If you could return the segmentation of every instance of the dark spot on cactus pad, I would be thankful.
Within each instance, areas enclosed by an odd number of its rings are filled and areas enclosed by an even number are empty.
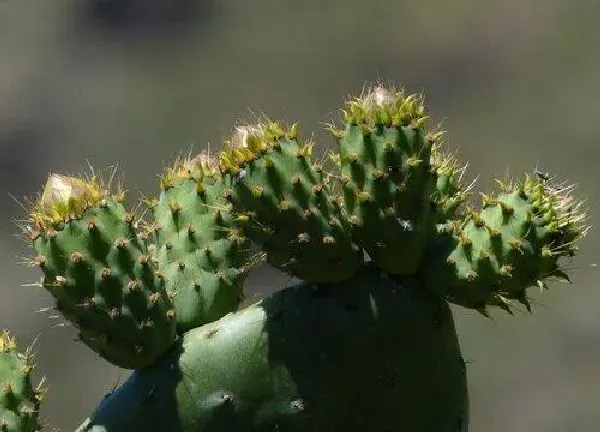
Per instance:
[[[218,328],[213,328],[215,329],[210,329],[206,334],[206,338],[211,338],[218,333],[220,329]]]

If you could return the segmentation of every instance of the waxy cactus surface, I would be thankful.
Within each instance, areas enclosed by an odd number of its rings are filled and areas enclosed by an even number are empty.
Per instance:
[[[465,165],[442,149],[443,131],[426,128],[427,114],[423,95],[411,95],[392,87],[376,86],[343,106],[343,127],[330,126],[337,145],[326,167],[313,156],[315,144],[301,139],[297,127],[266,119],[255,124],[239,126],[214,157],[208,153],[178,160],[161,175],[160,195],[143,202],[151,209],[139,217],[125,209],[123,195],[94,176],[83,178],[51,175],[41,196],[31,204],[25,231],[35,254],[30,262],[43,270],[42,284],[56,298],[56,308],[79,328],[81,339],[104,358],[121,367],[136,369],[128,380],[100,403],[78,431],[169,431],[194,432],[223,431],[466,431],[468,427],[466,376],[448,301],[487,314],[494,305],[512,314],[519,303],[529,310],[528,287],[544,288],[550,278],[568,279],[562,261],[575,255],[578,241],[586,232],[586,218],[570,187],[540,174],[502,183],[498,194],[482,194],[483,204],[472,203],[471,186],[462,183]],[[0,379],[21,379],[20,384],[5,384],[0,394],[2,430],[27,432],[36,428],[37,394],[26,386],[28,377],[9,337],[4,335],[0,352]],[[252,266],[263,261],[302,281],[240,311],[243,285]]]

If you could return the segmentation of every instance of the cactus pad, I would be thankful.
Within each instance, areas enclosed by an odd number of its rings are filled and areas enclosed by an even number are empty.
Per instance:
[[[125,211],[119,195],[112,195],[96,180],[60,176],[53,173],[49,178],[43,194],[30,212],[34,227],[29,233],[36,255],[34,262],[44,273],[43,285],[56,298],[56,308],[79,328],[81,340],[113,364],[126,368],[142,368],[150,364],[173,343],[175,336],[174,310],[164,288],[163,276],[156,272],[143,241],[137,236],[133,215]]]
[[[166,171],[161,180],[162,195],[153,207],[154,223],[150,226],[156,237],[156,262],[166,278],[167,292],[172,296],[176,312],[178,329],[182,332],[215,320],[237,309],[242,296],[243,283],[255,256],[249,240],[240,229],[235,227],[229,204],[223,197],[225,186],[216,164],[207,153],[195,157],[178,161]]]
[[[261,246],[267,254],[267,261],[274,266],[305,281],[319,283],[342,281],[351,277],[359,268],[362,262],[362,251],[353,243],[348,223],[337,200],[331,195],[326,176],[319,165],[311,162],[312,144],[298,142],[296,126],[286,131],[279,123],[269,122],[254,126],[240,127],[220,157],[222,168],[229,176],[229,188],[224,194],[239,215],[238,220],[249,237]]]
[[[335,134],[339,139],[341,175],[345,205],[357,237],[374,262],[389,273],[406,275],[415,273],[425,252],[428,237],[435,226],[429,194],[432,182],[430,167],[431,147],[433,143],[433,135],[425,135],[423,128],[426,118],[422,97],[414,95],[407,96],[401,91],[377,86],[364,97],[347,102],[344,114],[346,125],[344,131],[339,131]]]
[[[38,420],[38,412],[40,403],[46,391],[40,388],[34,389],[31,383],[31,374],[33,366],[30,350],[24,353],[18,353],[15,341],[5,329],[0,334],[0,432],[32,432],[41,430]]]
[[[422,279],[427,287],[456,303],[485,312],[486,305],[495,305],[511,311],[511,300],[516,299],[529,308],[526,292],[526,287],[535,286],[545,287],[545,279],[551,277],[568,278],[558,265],[559,258],[573,255],[576,250],[575,241],[585,233],[582,223],[585,217],[570,194],[572,188],[527,176],[524,180],[508,185],[503,185],[503,192],[495,196],[483,195],[483,209],[479,212],[471,211],[461,223],[448,225],[448,230],[440,235],[423,267]]]

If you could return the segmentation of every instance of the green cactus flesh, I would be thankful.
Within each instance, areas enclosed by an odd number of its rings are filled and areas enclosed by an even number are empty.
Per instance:
[[[310,160],[311,144],[300,145],[293,131],[286,134],[277,123],[240,128],[228,151],[221,154],[221,163],[229,174],[230,190],[225,192],[235,212],[239,213],[243,229],[252,240],[261,245],[267,254],[267,261],[274,266],[304,281],[318,283],[338,282],[349,278],[361,267],[363,255],[358,246],[353,243],[348,223],[337,201],[332,198],[324,172]]]
[[[5,329],[0,335],[0,432],[32,432],[41,430],[38,420],[39,405],[44,393],[42,389],[33,389],[31,382],[31,374],[33,367],[31,353],[18,353],[14,338],[12,338]]]
[[[168,432],[247,431],[302,431],[461,431],[466,430],[467,396],[465,372],[450,311],[447,304],[416,285],[399,285],[376,268],[364,268],[354,278],[343,284],[317,285],[303,284],[291,287],[243,310],[186,333],[181,345],[151,368],[136,372],[115,392],[107,396],[79,431],[129,432],[155,430]]]
[[[153,208],[155,223],[153,229],[155,233],[157,249],[155,253],[158,266],[165,275],[167,292],[172,296],[176,312],[178,331],[182,332],[216,320],[237,308],[242,298],[243,284],[251,263],[252,250],[249,239],[234,224],[229,203],[222,197],[225,187],[220,175],[214,171],[216,166],[205,153],[195,158],[178,162],[162,178],[162,192],[159,200]]]
[[[529,309],[525,288],[534,285],[545,287],[545,279],[552,276],[567,278],[558,265],[559,258],[573,255],[576,250],[574,243],[582,235],[581,218],[577,205],[569,194],[570,188],[527,177],[526,179],[513,185],[504,185],[504,192],[495,197],[485,196],[481,213],[471,212],[462,223],[448,225],[447,230],[438,235],[423,266],[422,279],[425,286],[455,303],[485,312],[485,305],[495,305],[510,311],[510,299],[520,301]]]
[[[162,277],[156,273],[144,244],[138,236],[133,225],[133,217],[114,196],[106,195],[93,183],[74,178],[50,176],[44,195],[51,195],[54,188],[56,196],[48,198],[43,196],[38,205],[40,209],[31,215],[37,220],[39,231],[32,232],[33,247],[37,255],[35,262],[44,272],[43,286],[56,298],[56,308],[79,328],[82,341],[110,362],[124,368],[140,369],[151,364],[172,345],[175,337],[175,320],[171,302],[166,293]]]
[[[345,112],[346,130],[339,133],[341,176],[345,204],[356,235],[373,261],[390,274],[414,274],[422,259],[428,239],[435,225],[429,194],[432,180],[430,162],[432,141],[426,138],[422,128],[425,119],[423,105],[419,99],[413,96],[405,97],[404,93],[377,87],[364,98],[348,102]]]
[[[456,159],[440,150],[438,146],[432,147],[431,166],[433,177],[430,199],[434,205],[435,211],[435,219],[438,224],[443,224],[458,217],[457,211],[466,198],[469,188],[464,188],[461,184],[461,178],[466,167],[459,167]]]

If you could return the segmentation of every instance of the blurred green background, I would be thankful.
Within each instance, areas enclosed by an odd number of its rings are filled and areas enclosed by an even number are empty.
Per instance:
[[[397,81],[412,91],[425,90],[432,117],[449,131],[449,142],[469,164],[468,177],[479,177],[478,188],[491,188],[493,179],[539,167],[579,184],[578,193],[586,198],[592,223],[598,220],[600,140],[600,6],[596,0],[506,0],[499,2],[472,0],[406,2],[385,0],[354,1],[216,0],[0,0],[0,276],[0,327],[10,326],[23,345],[38,336],[38,376],[46,375],[50,389],[42,414],[50,426],[70,431],[93,409],[101,397],[128,374],[106,364],[76,340],[75,331],[47,312],[35,312],[52,304],[50,297],[39,289],[20,286],[38,278],[40,274],[17,263],[29,252],[15,235],[14,218],[24,214],[14,198],[37,193],[49,171],[77,173],[90,161],[96,168],[120,164],[132,196],[156,191],[156,173],[180,151],[217,145],[237,121],[260,111],[302,123],[305,136],[313,135],[324,147],[332,144],[321,123],[331,120],[346,95],[359,93],[364,84],[378,79]],[[597,431],[600,423],[600,292],[597,288],[599,252],[597,230],[592,230],[582,243],[582,254],[569,266],[575,285],[552,284],[551,290],[536,298],[533,317],[523,312],[512,318],[500,312],[488,320],[468,310],[454,308],[464,355],[468,362],[471,397],[471,430],[475,432]],[[250,299],[286,286],[286,278],[265,267],[254,272],[249,282]]]

